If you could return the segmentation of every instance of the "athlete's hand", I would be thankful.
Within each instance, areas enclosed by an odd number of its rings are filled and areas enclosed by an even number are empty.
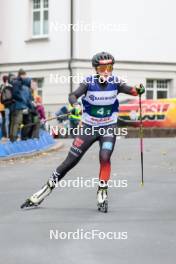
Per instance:
[[[143,84],[138,85],[140,86],[135,86],[136,92],[139,94],[137,95],[141,95],[145,92],[145,88]]]

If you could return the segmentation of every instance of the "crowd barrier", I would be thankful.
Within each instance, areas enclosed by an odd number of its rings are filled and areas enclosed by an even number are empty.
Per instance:
[[[52,136],[47,132],[43,130],[41,130],[39,139],[30,139],[23,141],[22,140],[20,141],[13,142],[13,143],[9,141],[8,142],[4,144],[0,144],[0,157],[5,157],[16,156],[33,153],[33,152],[37,152],[48,148],[54,145],[55,142]]]

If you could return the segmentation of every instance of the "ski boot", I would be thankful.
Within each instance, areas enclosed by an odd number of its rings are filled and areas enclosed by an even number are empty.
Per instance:
[[[58,175],[60,175],[56,172],[53,172],[53,174],[52,176],[43,187],[39,191],[35,193],[30,197],[21,205],[21,209],[26,208],[32,207],[36,207],[42,203],[45,198],[49,195],[56,186],[58,181]]]
[[[108,187],[107,182],[103,181],[100,181],[99,184],[97,194],[97,203],[98,201],[97,206],[99,211],[106,213],[108,212],[108,200],[107,191]]]

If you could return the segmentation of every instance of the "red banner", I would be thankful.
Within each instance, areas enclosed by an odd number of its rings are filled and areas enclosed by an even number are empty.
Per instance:
[[[142,118],[144,127],[157,127],[176,128],[176,98],[171,98],[173,99],[169,99],[147,100],[142,100]],[[130,126],[138,126],[139,124],[139,100],[133,100],[130,99],[120,103],[119,114],[119,118],[120,124]]]

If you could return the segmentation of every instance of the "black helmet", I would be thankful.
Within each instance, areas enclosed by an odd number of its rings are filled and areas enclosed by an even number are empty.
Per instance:
[[[99,66],[100,65],[112,64],[112,66],[115,62],[115,59],[114,58],[110,53],[106,52],[102,52],[95,54],[92,59],[92,66],[95,67]]]

